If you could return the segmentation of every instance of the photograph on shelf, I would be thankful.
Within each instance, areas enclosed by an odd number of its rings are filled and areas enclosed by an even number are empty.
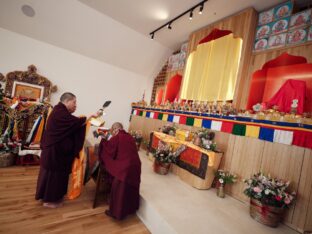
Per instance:
[[[272,25],[271,28],[271,35],[279,34],[280,33],[285,32],[289,29],[288,28],[290,17],[286,17],[286,18],[279,20],[270,24]]]
[[[288,32],[287,37],[287,44],[290,45],[304,43],[306,41],[307,37],[307,29],[305,28],[301,28]]]
[[[311,9],[304,11],[291,16],[290,23],[290,24],[289,28],[292,29],[299,27],[303,27],[307,25],[311,22]]]
[[[264,25],[257,27],[256,34],[256,38],[258,39],[262,38],[267,37],[270,35],[271,31],[270,25],[268,24],[269,25]]]
[[[312,26],[310,26],[307,39],[308,41],[312,41]]]
[[[261,51],[266,49],[268,45],[268,39],[266,38],[261,38],[263,39],[256,40],[254,48],[254,51]]]
[[[280,47],[284,46],[286,42],[286,33],[280,33],[282,34],[274,35],[270,36],[269,38],[268,45],[268,49]]]
[[[274,20],[278,20],[291,15],[293,7],[293,5],[292,1],[287,1],[289,2],[286,2],[274,8]]]

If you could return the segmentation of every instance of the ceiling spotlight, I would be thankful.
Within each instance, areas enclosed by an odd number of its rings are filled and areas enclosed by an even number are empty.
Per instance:
[[[24,15],[28,16],[29,17],[34,17],[35,15],[35,10],[29,5],[23,5],[21,8],[22,11]]]
[[[167,27],[170,31],[172,29],[171,25],[171,21],[167,26]]]
[[[193,11],[194,10],[190,11],[189,19],[192,20],[193,16]]]
[[[200,7],[199,12],[199,14],[203,14],[204,5],[203,3]]]
[[[154,33],[149,34],[151,35],[151,40],[155,39],[154,38]]]

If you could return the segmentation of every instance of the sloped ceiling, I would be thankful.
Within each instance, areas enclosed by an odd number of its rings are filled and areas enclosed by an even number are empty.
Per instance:
[[[170,31],[165,28],[155,34],[155,40],[150,40],[149,33],[184,11],[200,2],[199,0],[66,0],[62,1],[46,0],[0,0],[0,27],[25,35],[30,37],[104,62],[136,73],[144,76],[151,77],[157,73],[165,60],[173,51],[179,48],[181,44],[187,40],[190,33],[209,24],[236,13],[248,7],[253,7],[257,10],[261,11],[284,1],[280,0],[210,0],[205,3],[204,14],[200,15],[195,12],[192,22],[185,16],[175,22]],[[30,5],[35,11],[35,17],[27,17],[22,13],[21,8],[25,4]]]
[[[90,57],[149,78],[158,72],[165,60],[173,51],[157,42],[156,42],[109,17],[95,10],[76,0],[55,1],[51,0],[0,0],[0,27],[10,30],[53,45]],[[34,17],[27,17],[22,13],[21,8],[24,4],[30,5],[34,9],[36,13]]]
[[[202,0],[78,0],[89,6],[143,34],[148,37],[150,32],[163,25],[183,12],[189,9],[200,2]],[[286,0],[208,0],[204,6],[204,10],[202,15],[198,14],[199,7],[194,12],[193,20],[190,21],[187,14],[172,24],[172,31],[165,28],[155,34],[155,40],[168,47],[175,50],[178,49],[181,44],[187,40],[190,33],[198,29],[238,12],[249,7],[254,7],[257,11],[261,11],[282,2]]]

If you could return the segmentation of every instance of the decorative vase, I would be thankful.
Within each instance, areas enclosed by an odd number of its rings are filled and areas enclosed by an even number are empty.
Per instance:
[[[171,163],[167,163],[161,162],[157,160],[154,160],[153,168],[155,173],[162,175],[164,175],[168,174],[170,167]]]
[[[225,197],[224,186],[225,185],[221,184],[220,185],[217,189],[217,196],[221,198],[224,198]]]
[[[272,227],[277,227],[280,222],[282,221],[284,214],[285,208],[281,207],[275,207],[267,205],[262,204],[261,202],[255,199],[251,198],[250,203],[250,216],[257,221],[265,225]]]

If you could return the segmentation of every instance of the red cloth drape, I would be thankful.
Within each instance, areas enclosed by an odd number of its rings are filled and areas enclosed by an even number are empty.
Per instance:
[[[292,102],[294,99],[298,99],[298,103],[297,112],[300,114],[302,114],[304,110],[304,105],[306,94],[306,83],[305,81],[297,80],[293,80],[291,79],[286,81],[276,94],[268,101],[268,106],[269,108],[273,106],[273,105],[277,105],[279,107],[279,111],[289,113],[291,110],[291,106]]]

